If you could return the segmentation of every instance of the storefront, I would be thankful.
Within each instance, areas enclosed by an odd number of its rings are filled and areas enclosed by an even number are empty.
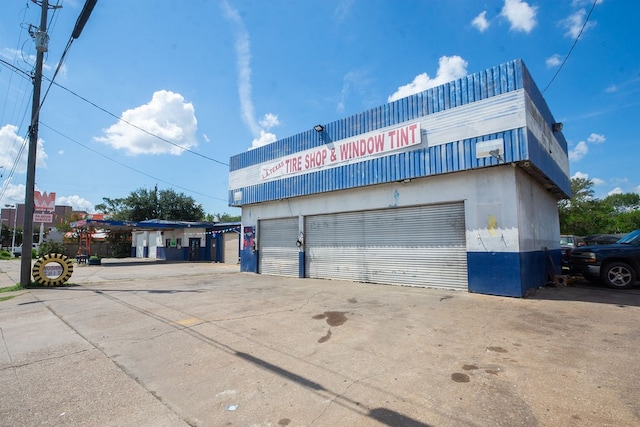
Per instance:
[[[489,294],[523,296],[528,290],[544,285],[558,270],[560,255],[557,201],[571,193],[566,140],[522,61],[515,60],[382,106],[310,130],[230,158],[229,205],[242,207],[242,231],[241,270],[251,272],[299,277],[353,280],[363,282],[460,289]]]

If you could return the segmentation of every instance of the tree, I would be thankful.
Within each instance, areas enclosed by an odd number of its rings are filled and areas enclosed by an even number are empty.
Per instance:
[[[561,233],[579,235],[623,233],[629,232],[640,227],[640,195],[633,193],[616,194],[608,196],[602,200],[593,197],[593,181],[583,178],[573,178],[571,181],[572,197],[558,202],[560,225]]]
[[[204,217],[204,211],[201,205],[195,202],[193,198],[182,193],[177,193],[172,189],[158,191],[157,186],[152,190],[140,189],[134,191],[124,198],[113,199],[107,198],[103,198],[104,203],[95,206],[96,209],[111,215],[113,219],[120,220],[141,221],[154,219],[180,221],[201,221]]]
[[[234,216],[227,213],[222,213],[224,214],[207,214],[205,217],[205,221],[212,222],[237,222],[241,221],[241,217],[240,215]]]

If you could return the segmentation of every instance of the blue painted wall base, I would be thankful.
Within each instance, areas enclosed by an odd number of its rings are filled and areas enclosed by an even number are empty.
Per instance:
[[[560,273],[561,252],[558,250],[517,253],[485,252],[467,252],[469,287],[470,292],[503,296],[524,297],[529,290],[538,288],[548,283],[553,276]]]
[[[245,272],[258,273],[258,252],[251,249],[242,249],[241,252],[241,259],[240,266],[241,272]]]

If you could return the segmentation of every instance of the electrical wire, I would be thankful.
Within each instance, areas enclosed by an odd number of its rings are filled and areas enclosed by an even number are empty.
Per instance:
[[[228,200],[202,193],[174,184],[170,182],[146,173],[112,158],[64,134],[40,121],[40,125],[44,126],[55,133],[72,142],[110,161],[137,173],[180,189],[187,191],[191,193],[200,195],[221,201],[228,202]]]
[[[599,0],[594,0],[594,1],[582,27],[573,44],[562,62],[556,72],[547,85],[542,91],[543,94],[551,85],[560,72],[567,61],[572,52],[581,36],[585,28],[596,5]]]
[[[123,122],[149,135],[190,153],[214,162],[224,166],[229,166],[228,164],[189,149],[166,139],[134,124],[116,115],[75,92],[56,82],[54,80],[62,64],[62,60],[71,44],[71,40],[70,40],[56,69],[53,78],[49,78],[43,75],[43,79],[49,81],[49,85],[46,91],[40,106],[40,109],[52,85],[54,85],[64,90],[87,103],[118,120]],[[17,67],[1,59],[0,62],[1,62],[10,67],[15,71],[31,78],[29,74]]]
[[[128,121],[101,107],[71,90],[55,82],[51,81],[52,84],[66,91],[103,112],[124,123],[162,141],[195,155],[214,162],[223,166],[229,166],[229,164],[194,151],[168,140],[145,129],[133,123]],[[47,80],[51,80],[47,77],[43,76]]]

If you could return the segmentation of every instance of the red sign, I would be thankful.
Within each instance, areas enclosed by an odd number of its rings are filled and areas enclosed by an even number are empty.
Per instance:
[[[34,191],[34,205],[36,209],[46,211],[55,211],[55,203],[56,193],[54,192],[47,194],[47,192],[41,193],[38,191]]]

